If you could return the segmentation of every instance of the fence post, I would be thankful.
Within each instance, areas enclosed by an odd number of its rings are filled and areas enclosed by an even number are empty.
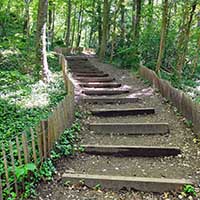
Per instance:
[[[10,154],[11,158],[12,168],[14,179],[14,183],[16,195],[18,196],[18,191],[17,180],[15,170],[15,162],[13,154],[12,142],[10,141],[9,145],[10,149]]]
[[[32,144],[33,158],[35,164],[37,167],[37,157],[35,145],[35,139],[33,129],[32,128],[30,129]]]
[[[41,121],[42,130],[42,134],[43,138],[42,136],[43,140],[43,150],[44,154],[43,154],[45,159],[46,157],[47,159],[47,151],[46,136],[46,125],[47,121]]]
[[[5,175],[6,179],[6,183],[8,190],[10,187],[9,181],[8,168],[8,163],[7,162],[5,148],[3,143],[2,145],[2,150],[4,163]]]
[[[25,164],[29,163],[30,159],[29,160],[29,155],[28,144],[27,139],[26,132],[23,132],[22,135],[22,141],[24,154]]]

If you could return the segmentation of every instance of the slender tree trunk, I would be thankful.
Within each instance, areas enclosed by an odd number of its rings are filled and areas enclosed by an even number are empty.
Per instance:
[[[166,34],[167,30],[168,14],[168,0],[165,0],[164,3],[163,8],[162,23],[161,33],[160,44],[160,48],[158,57],[157,61],[156,70],[158,74],[160,73],[161,63],[162,65],[162,60],[165,48]]]
[[[120,0],[117,6],[116,7],[114,14],[113,25],[112,38],[111,49],[110,62],[114,61],[113,60],[114,54],[115,44],[116,40],[115,42],[116,38],[116,24],[117,26],[116,22],[117,16],[120,8],[121,0]]]
[[[82,33],[82,30],[83,26],[82,28],[83,24],[83,10],[82,12],[80,24],[79,28],[80,27],[79,29],[77,41],[77,45],[75,46],[79,47],[80,45]]]
[[[193,70],[192,74],[193,76],[197,68],[199,59],[200,45],[200,11],[197,15],[198,20],[197,24],[198,32],[197,36],[198,36],[197,42],[197,46],[196,53],[193,63],[194,63],[193,66]]]
[[[66,26],[67,27],[65,41],[67,47],[71,46],[70,45],[70,33],[71,29],[70,31],[71,25],[71,0],[68,0],[68,11],[67,18],[66,23],[67,21]]]
[[[30,0],[24,0],[25,4],[25,9],[24,22],[23,31],[24,35],[28,36],[26,37],[28,38],[29,37],[30,27],[30,9],[29,11]]]
[[[100,48],[102,39],[102,14],[101,1],[98,1],[97,9],[98,17],[98,54],[100,52]]]
[[[121,24],[120,22],[121,26],[121,45],[123,46],[124,45],[125,33],[125,0],[121,0],[121,6],[120,4],[121,10]]]
[[[135,8],[136,8],[135,4],[135,0],[132,0],[132,28],[131,29],[132,33],[134,33],[135,32],[134,28],[135,30],[135,13],[136,15]],[[134,38],[134,34],[133,34],[132,34],[132,38]]]
[[[93,0],[92,9],[92,22],[90,31],[89,40],[89,47],[92,47],[93,45],[93,38],[95,23],[96,23],[95,20],[95,13],[96,15],[95,10],[95,0]]]
[[[136,5],[135,3],[136,9],[135,8],[136,12],[135,21],[134,34],[134,38],[135,40],[139,40],[140,25],[141,15],[142,1],[143,0],[136,0]]]
[[[48,20],[48,39],[49,45],[47,45],[53,47],[54,34],[54,30],[55,14],[55,5],[52,0],[49,0],[49,5]]]
[[[48,64],[47,60],[46,45],[46,28],[47,16],[48,4],[48,0],[39,0],[38,13],[37,22],[36,41],[36,65],[42,68],[42,78],[44,82],[48,82],[50,81]]]
[[[80,40],[81,34],[80,36],[81,32],[82,18],[83,7],[82,9],[83,4],[82,0],[81,2],[79,12],[78,20],[77,35],[76,47],[79,47],[80,41]]]
[[[108,0],[104,0],[103,18],[103,23],[102,38],[100,50],[100,59],[103,60],[105,56],[107,43],[108,30],[109,18],[109,10],[110,10],[109,6],[109,2]]]
[[[185,12],[183,18],[183,23],[181,35],[179,38],[178,45],[178,49],[179,51],[177,61],[177,70],[179,78],[181,78],[183,66],[184,66],[187,52],[189,39],[190,32],[192,21],[195,11],[197,5],[197,1],[195,1],[192,6],[190,9],[190,2],[186,2]],[[191,9],[191,11],[189,10]]]
[[[77,9],[75,5],[74,11],[73,22],[72,34],[71,45],[73,48],[74,44],[75,35],[76,23],[76,13],[77,15],[76,10]]]

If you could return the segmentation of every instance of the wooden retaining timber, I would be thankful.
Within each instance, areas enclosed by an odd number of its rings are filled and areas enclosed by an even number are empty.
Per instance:
[[[90,123],[89,126],[91,131],[94,131],[95,133],[104,134],[109,134],[113,133],[117,134],[134,135],[145,135],[164,134],[168,134],[169,132],[169,127],[168,123]]]
[[[141,100],[140,98],[124,97],[89,97],[91,98],[87,97],[83,97],[79,100],[81,104],[82,103],[97,104],[114,104],[118,103],[118,104],[135,103],[140,102]]]
[[[68,181],[72,184],[76,184],[82,182],[87,186],[90,187],[94,187],[98,184],[99,186],[100,184],[102,189],[107,188],[105,189],[110,189],[119,190],[123,188],[130,189],[128,190],[133,189],[138,191],[151,192],[161,193],[170,191],[175,190],[181,190],[184,185],[187,184],[191,184],[194,182],[190,180],[181,179],[177,179],[155,178],[134,177],[118,176],[99,175],[77,174],[65,174],[67,173],[63,174],[62,178],[64,182]]]
[[[181,154],[181,152],[180,148],[176,147],[172,147],[154,146],[132,146],[112,145],[81,145],[84,149],[84,153],[95,155],[100,155],[119,156],[123,156],[144,157],[159,157],[172,156],[176,156],[179,154]]]
[[[136,115],[142,115],[153,114],[155,113],[155,109],[153,108],[125,108],[127,109],[123,108],[125,109],[101,109],[91,110],[91,114],[96,116],[105,117],[115,116],[115,117],[119,116]]]
[[[75,80],[82,82],[111,82],[115,80],[114,78],[106,77],[96,77],[98,78],[93,77],[89,78],[85,77],[86,78],[78,78]]]
[[[110,83],[98,83],[92,82],[94,83],[87,83],[79,84],[80,87],[95,88],[116,88],[121,87],[121,84],[119,83],[114,83],[116,82]]]
[[[97,69],[89,70],[91,69],[69,69],[70,72],[75,73],[100,73],[101,71]]]
[[[111,90],[113,89],[109,89],[103,88],[105,89],[93,89],[83,90],[82,93],[88,95],[116,95],[129,93],[129,90],[125,89],[115,89]]]
[[[100,74],[102,73],[97,74],[85,73],[86,74],[79,73],[75,73],[74,76],[74,78],[79,77],[107,77],[110,75],[108,74]]]

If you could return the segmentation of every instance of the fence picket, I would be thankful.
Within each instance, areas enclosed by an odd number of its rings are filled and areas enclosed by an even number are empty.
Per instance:
[[[7,188],[10,188],[9,178],[8,171],[8,164],[7,160],[6,155],[4,144],[2,144],[2,151],[3,155],[4,165],[5,172],[6,182]]]
[[[25,164],[29,163],[30,159],[29,161],[29,153],[27,139],[26,132],[23,132],[22,135],[22,140],[23,150],[24,154]]]
[[[11,141],[10,140],[9,146],[10,150],[10,154],[11,158],[12,168],[14,179],[14,185],[16,194],[18,197],[18,188],[16,175],[15,170],[15,162],[13,154],[13,149],[12,145],[13,145]]]
[[[46,138],[46,130],[45,121],[43,121],[41,122],[42,130],[42,134],[43,138],[42,136],[43,140],[43,149],[44,155],[43,153],[44,158],[47,158],[47,151]]]
[[[35,143],[35,138],[34,133],[32,127],[30,130],[32,143],[32,147],[33,159],[36,166],[37,166],[37,157]]]
[[[18,156],[18,160],[21,167],[22,163],[21,152],[19,140],[18,136],[16,136],[16,143]]]

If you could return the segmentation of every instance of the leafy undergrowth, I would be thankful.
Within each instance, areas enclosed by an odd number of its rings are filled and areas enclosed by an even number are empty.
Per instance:
[[[45,119],[57,104],[63,99],[66,94],[62,77],[59,67],[58,60],[53,54],[49,54],[49,60],[51,72],[51,81],[49,84],[45,84],[41,81],[36,81],[32,75],[22,72],[21,69],[9,69],[1,68],[0,75],[0,134],[1,141],[10,139],[19,133],[28,129],[35,126],[40,120]]]

